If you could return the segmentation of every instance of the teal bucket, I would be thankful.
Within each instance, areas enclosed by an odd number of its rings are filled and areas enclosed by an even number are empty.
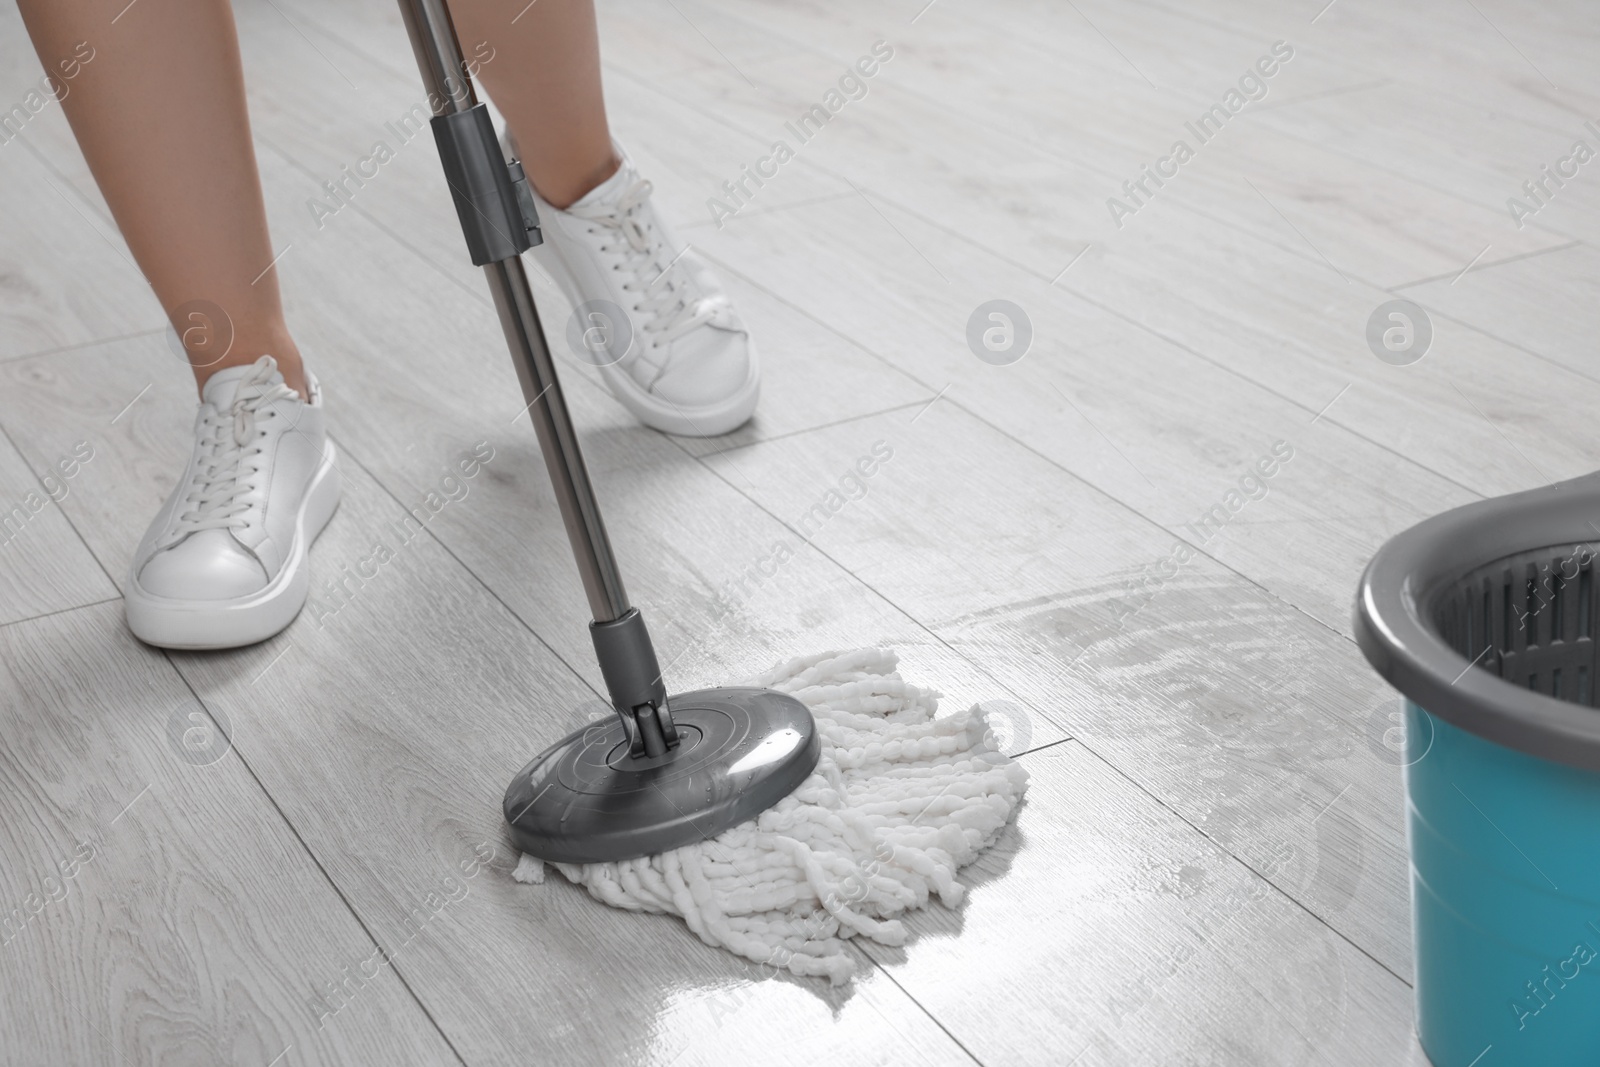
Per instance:
[[[1357,639],[1371,664],[1406,696],[1406,762],[1417,1033],[1433,1067],[1592,1067],[1600,1062],[1600,711],[1595,710],[1597,632],[1600,628],[1600,475],[1472,505],[1432,518],[1393,539],[1378,552],[1360,583],[1355,624]]]
[[[1455,727],[1407,701],[1407,736],[1430,748],[1407,771],[1419,1038],[1436,1067],[1593,1064],[1600,1062],[1600,874],[1600,775],[1518,753]]]

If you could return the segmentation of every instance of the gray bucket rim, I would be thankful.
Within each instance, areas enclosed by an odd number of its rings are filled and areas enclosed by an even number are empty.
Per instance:
[[[1424,619],[1423,612],[1440,586],[1503,558],[1546,547],[1589,544],[1600,557],[1600,471],[1552,485],[1471,503],[1425,520],[1388,540],[1373,557],[1359,581],[1354,616],[1354,636],[1365,657],[1378,673],[1410,700],[1448,723],[1503,746],[1547,760],[1591,770],[1600,770],[1600,710],[1525,689],[1482,669],[1468,669],[1470,661],[1445,642]]]

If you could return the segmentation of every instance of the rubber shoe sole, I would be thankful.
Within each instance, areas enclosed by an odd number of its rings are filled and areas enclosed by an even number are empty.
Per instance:
[[[749,343],[749,370],[745,381],[736,392],[712,405],[684,407],[645,389],[623,368],[614,364],[600,368],[606,384],[616,399],[646,426],[668,434],[689,437],[713,437],[732,432],[750,420],[758,403],[760,390],[760,372],[754,345]]]
[[[303,608],[310,591],[309,547],[331,518],[340,500],[342,485],[333,442],[326,441],[323,458],[301,503],[293,546],[280,572],[267,587],[246,597],[214,601],[184,600],[157,596],[141,589],[136,574],[130,574],[124,599],[128,627],[139,640],[157,647],[186,650],[214,650],[240,647],[264,641],[285,629]]]

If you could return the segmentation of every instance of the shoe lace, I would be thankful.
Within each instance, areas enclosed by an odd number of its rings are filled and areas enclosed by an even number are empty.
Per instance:
[[[568,207],[567,212],[603,229],[610,243],[601,243],[600,251],[620,257],[612,268],[630,275],[620,287],[626,292],[639,294],[631,310],[639,317],[635,326],[644,332],[647,348],[661,348],[715,317],[728,302],[724,295],[702,296],[681,263],[682,252],[669,256],[669,249],[648,205],[653,186],[647,179],[637,179],[614,201]]]
[[[261,443],[267,432],[258,426],[258,420],[278,418],[278,412],[261,410],[276,401],[299,396],[281,380],[274,380],[274,363],[264,355],[238,384],[229,407],[205,410],[199,428],[199,453],[187,495],[167,541],[174,542],[199,530],[243,528],[250,505],[244,498],[253,486],[253,477],[263,468],[259,460],[265,451]]]

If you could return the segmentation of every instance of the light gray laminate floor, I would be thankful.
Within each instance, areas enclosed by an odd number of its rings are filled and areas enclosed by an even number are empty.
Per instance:
[[[955,705],[997,699],[1006,739],[1034,776],[1019,822],[975,869],[966,907],[918,914],[908,948],[863,947],[853,988],[766,977],[664,919],[607,910],[567,884],[517,885],[497,803],[513,770],[551,739],[602,711],[580,589],[485,286],[466,258],[428,137],[405,143],[348,205],[319,225],[308,205],[422,96],[399,15],[387,0],[239,0],[254,127],[291,323],[328,389],[347,497],[313,554],[319,575],[356,565],[466,449],[491,444],[486,471],[350,600],[257,647],[216,655],[160,654],[126,635],[117,593],[137,536],[180,470],[193,391],[56,105],[0,143],[0,503],[7,512],[76,448],[93,454],[0,549],[0,913],[29,916],[0,946],[0,1064],[1008,1064],[1421,1065],[1411,1028],[1408,881],[1398,759],[1384,743],[1394,702],[1350,641],[1350,596],[1364,562],[1388,536],[1438,510],[1600,467],[1600,363],[1592,353],[1600,279],[1600,173],[1586,167],[1520,228],[1504,204],[1600,117],[1600,10],[1577,1],[1131,0],[607,0],[600,11],[612,122],[683,235],[720,269],[762,348],[767,386],[756,420],[723,440],[672,439],[637,427],[584,365],[563,371],[633,598],[648,612],[676,688],[733,680],[801,651],[884,642]],[[1293,49],[1266,89],[1119,226],[1106,205],[1279,40]],[[1425,359],[1394,367],[1368,349],[1367,317],[1400,295],[1426,307],[1434,335]],[[1034,333],[1025,358],[994,367],[968,349],[968,317],[995,297],[1021,305]],[[894,49],[865,92],[803,145],[786,128],[880,40]],[[801,545],[792,524],[878,441],[894,450],[866,491]],[[40,73],[13,6],[0,11],[0,110],[23,98]],[[799,150],[731,219],[715,219],[707,200],[782,137]],[[1192,525],[1276,447],[1293,452],[1254,500],[1210,538]],[[730,610],[719,593],[781,540],[798,544],[794,560]],[[1182,542],[1196,558],[1144,595],[1138,583]],[[546,319],[560,328],[569,309],[537,274]],[[220,739],[198,758],[184,735]]]

